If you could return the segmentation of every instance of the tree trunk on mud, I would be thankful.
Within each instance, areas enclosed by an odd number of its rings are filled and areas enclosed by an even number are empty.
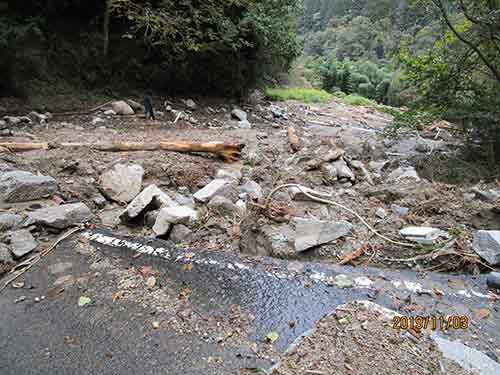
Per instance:
[[[119,152],[142,151],[155,151],[159,150],[180,152],[187,153],[192,152],[213,153],[221,157],[228,162],[237,161],[241,156],[241,152],[245,145],[243,144],[235,144],[220,142],[209,142],[201,143],[195,142],[162,141],[158,142],[126,142],[104,143],[99,144],[91,143],[0,143],[0,150],[4,149],[11,152],[22,152],[36,150],[45,150],[59,148],[73,148],[82,147],[105,152]]]

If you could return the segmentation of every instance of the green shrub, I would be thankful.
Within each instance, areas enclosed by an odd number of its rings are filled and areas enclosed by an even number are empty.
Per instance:
[[[351,95],[346,96],[343,100],[345,103],[350,105],[357,106],[376,106],[375,102],[367,98],[355,94],[351,94]]]
[[[306,103],[326,103],[332,98],[332,94],[329,93],[323,90],[314,89],[298,88],[273,88],[271,89],[266,89],[265,94],[268,99],[277,101],[296,100],[302,101]]]

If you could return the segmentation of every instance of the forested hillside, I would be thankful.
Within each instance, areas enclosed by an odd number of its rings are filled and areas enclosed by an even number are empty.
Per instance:
[[[306,75],[313,83],[331,92],[341,91],[346,94],[354,93],[393,106],[419,107],[443,117],[462,123],[472,131],[472,140],[475,144],[479,138],[488,143],[489,158],[500,156],[499,112],[500,104],[500,2],[496,0],[382,0],[378,1],[318,0],[304,0],[304,13],[299,26],[304,42]]]
[[[85,1],[77,0],[36,0],[32,1],[0,1],[0,70],[2,74],[0,94],[27,95],[48,84],[53,87],[59,84],[88,88],[103,87],[148,87],[170,93],[189,92],[208,94],[239,94],[259,81],[286,69],[300,51],[295,36],[298,5],[296,0],[253,1],[249,0],[189,1],[158,0],[154,1],[104,0]]]

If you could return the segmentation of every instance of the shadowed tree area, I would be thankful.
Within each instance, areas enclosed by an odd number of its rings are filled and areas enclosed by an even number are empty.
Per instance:
[[[44,1],[16,1],[0,2],[0,45],[4,51],[0,60],[1,68],[7,78],[0,84],[2,94],[22,94],[43,82],[63,81],[87,88],[114,86],[150,87],[170,93],[192,92],[204,94],[240,94],[260,81],[271,78],[279,72],[285,71],[300,51],[295,35],[298,6],[296,0],[256,1],[252,0],[184,1],[143,1],[111,0],[105,1],[48,0]]]

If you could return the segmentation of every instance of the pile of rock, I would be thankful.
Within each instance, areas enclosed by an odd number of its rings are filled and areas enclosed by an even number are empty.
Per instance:
[[[10,208],[0,214],[0,264],[10,264],[37,249],[38,243],[36,236],[40,234],[40,229],[45,228],[52,232],[63,230],[71,226],[89,221],[92,216],[90,209],[84,203],[64,204],[54,206],[54,202],[48,200],[57,190],[57,181],[50,176],[35,175],[26,171],[15,170],[0,173],[0,205]],[[30,207],[30,211],[26,212],[25,207]],[[28,205],[35,200],[36,204]]]

